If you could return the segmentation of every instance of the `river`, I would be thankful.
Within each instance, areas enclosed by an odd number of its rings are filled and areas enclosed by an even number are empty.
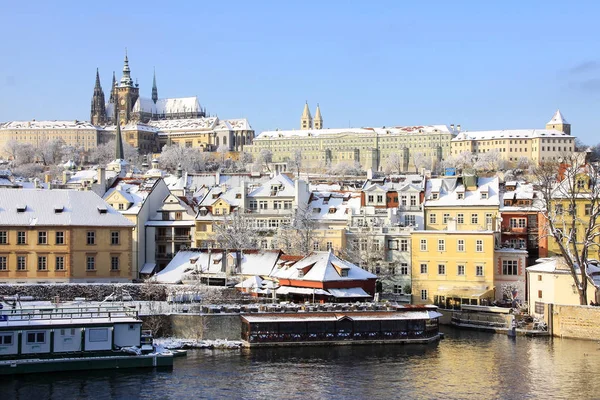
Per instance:
[[[29,375],[16,378],[0,377],[0,399],[55,399],[59,400],[82,399],[250,399],[519,399],[583,399],[600,398],[600,343],[593,341],[521,337],[514,339],[501,335],[444,328],[447,337],[438,344],[426,345],[335,346],[329,347],[258,349],[238,351],[197,350],[188,352],[188,357],[176,359],[173,371],[130,370],[57,373],[40,376]]]

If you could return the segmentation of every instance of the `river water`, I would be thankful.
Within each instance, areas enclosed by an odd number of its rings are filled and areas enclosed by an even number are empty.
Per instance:
[[[188,352],[188,357],[176,359],[173,371],[130,370],[57,373],[42,376],[0,377],[0,399],[59,399],[218,399],[430,399],[600,399],[600,343],[593,341],[520,337],[514,340],[506,336],[445,328],[446,338],[437,344],[427,345],[332,346],[328,347],[260,349],[237,351],[196,350]]]

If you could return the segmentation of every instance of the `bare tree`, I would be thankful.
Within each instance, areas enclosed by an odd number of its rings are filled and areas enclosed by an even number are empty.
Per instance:
[[[21,145],[21,143],[14,139],[11,139],[6,142],[4,147],[3,149],[6,154],[8,154],[9,158],[16,161],[18,151]]]
[[[259,172],[265,169],[270,172],[271,172],[270,164],[272,163],[272,154],[271,150],[266,149],[262,149],[259,155],[256,157],[255,162],[253,168],[254,170]]]
[[[472,153],[468,151],[464,151],[443,161],[442,164],[443,167],[457,168],[462,170],[472,168],[474,163],[474,158]]]
[[[37,158],[45,165],[53,165],[61,161],[62,154],[62,150],[66,143],[61,139],[48,139],[45,136],[37,145],[35,150]]]
[[[473,166],[476,170],[483,171],[497,171],[502,169],[502,156],[498,150],[494,149],[494,150],[488,152],[482,153],[478,156]]]
[[[600,231],[600,167],[595,164],[585,164],[577,154],[564,155],[561,163],[555,162],[542,164],[534,170],[534,175],[538,183],[543,204],[540,210],[545,220],[545,233],[557,245],[563,259],[569,270],[579,294],[580,304],[587,304],[588,274],[589,257],[591,253],[598,255]]]
[[[180,164],[183,170],[193,172],[204,171],[206,168],[206,157],[204,153],[195,148],[181,147],[177,145],[165,145],[162,150],[160,157],[161,166],[169,171],[175,171]]]
[[[429,170],[433,169],[432,168],[432,161],[431,157],[429,157],[420,152],[416,153],[413,153],[413,163],[417,172],[418,172],[423,168]]]
[[[239,211],[235,211],[226,216],[221,220],[214,220],[213,225],[215,232],[215,240],[218,247],[229,249],[252,249],[257,248],[258,243],[256,230],[253,229],[252,222],[245,213]]]
[[[290,170],[293,172],[295,172],[297,177],[299,178],[300,176],[302,165],[302,151],[298,149],[297,149],[293,151],[292,155],[292,159],[288,161],[288,165]]]
[[[387,173],[400,173],[403,169],[403,160],[398,152],[392,152],[386,159],[384,163],[384,171]]]
[[[343,258],[365,269],[367,269],[378,264],[385,259],[385,244],[368,228],[359,228],[351,232],[348,236],[347,245],[345,249],[342,249],[341,254]]]

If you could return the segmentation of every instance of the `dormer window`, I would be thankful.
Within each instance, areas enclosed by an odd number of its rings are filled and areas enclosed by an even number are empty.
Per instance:
[[[437,200],[439,197],[439,193],[435,192],[433,193],[432,194],[432,198],[433,200]]]
[[[57,213],[55,214],[62,213],[64,208],[62,207],[64,206],[55,206],[54,208],[54,212]]]
[[[482,192],[481,195],[481,199],[488,199],[488,193],[486,192]]]
[[[464,199],[464,193],[457,193],[457,199]]]
[[[18,205],[17,207],[17,211],[18,213],[22,213],[26,211],[27,206],[25,205]]]
[[[348,269],[342,269],[341,272],[341,277],[348,277]]]
[[[100,214],[106,214],[107,212],[107,208],[104,206],[98,206],[97,208]]]
[[[237,193],[235,197],[237,199],[241,199],[241,193]]]
[[[335,214],[337,210],[336,208],[332,207],[329,209],[329,214]]]

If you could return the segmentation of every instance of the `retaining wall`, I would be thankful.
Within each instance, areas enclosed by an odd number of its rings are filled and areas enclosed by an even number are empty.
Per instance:
[[[551,318],[551,321],[547,321],[548,325],[552,325],[552,332],[554,336],[570,338],[593,340],[600,340],[600,307],[594,306],[568,305],[560,305],[554,304],[547,318]]]

